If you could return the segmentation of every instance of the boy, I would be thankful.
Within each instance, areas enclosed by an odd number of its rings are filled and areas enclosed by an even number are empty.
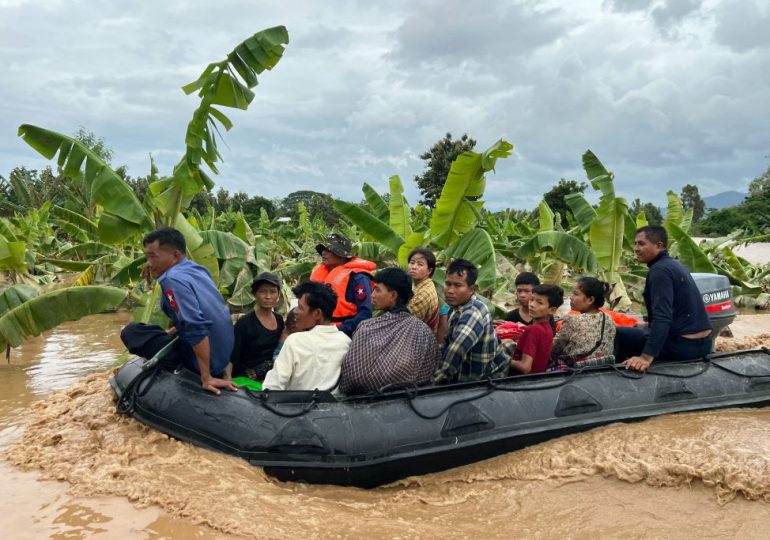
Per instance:
[[[533,324],[533,320],[529,312],[529,303],[533,288],[541,284],[539,278],[533,272],[520,272],[515,279],[515,292],[520,307],[507,313],[505,319],[508,322],[515,322],[527,325]],[[553,316],[549,316],[549,323],[554,333],[556,332],[556,326]],[[495,321],[499,323],[504,321]]]
[[[519,340],[510,363],[512,375],[545,372],[551,353],[553,343],[554,333],[549,323],[549,319],[563,303],[563,291],[560,287],[553,285],[538,285],[533,288],[529,303],[529,314],[532,319],[531,325],[527,326]]]
[[[506,375],[508,359],[495,333],[490,314],[486,306],[475,297],[478,270],[469,260],[458,259],[451,262],[447,268],[444,289],[446,303],[452,308],[447,336],[444,341],[442,354],[443,362],[434,375],[434,384],[443,384],[486,379],[488,377],[501,377]]]

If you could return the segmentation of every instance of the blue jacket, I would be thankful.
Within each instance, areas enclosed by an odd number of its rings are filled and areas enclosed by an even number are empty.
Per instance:
[[[195,371],[199,371],[197,360],[192,347],[208,335],[210,348],[210,371],[212,375],[220,375],[229,362],[234,342],[234,333],[232,321],[228,308],[207,270],[203,267],[185,258],[157,278],[162,290],[161,307],[164,312],[171,320],[176,329],[181,342],[181,350],[184,362]]]
[[[650,331],[643,352],[655,358],[659,356],[666,340],[684,335],[699,333],[712,327],[700,293],[690,273],[686,267],[663,251],[648,264],[649,268],[643,295],[648,314],[648,319]]]

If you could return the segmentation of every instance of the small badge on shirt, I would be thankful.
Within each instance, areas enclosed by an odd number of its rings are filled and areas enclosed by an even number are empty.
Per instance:
[[[166,297],[169,303],[171,308],[175,313],[179,313],[179,309],[174,297],[173,292],[173,291],[169,289],[166,293]]]
[[[356,286],[355,289],[355,297],[357,302],[359,303],[363,302],[366,298],[366,292],[365,287],[361,286]]]

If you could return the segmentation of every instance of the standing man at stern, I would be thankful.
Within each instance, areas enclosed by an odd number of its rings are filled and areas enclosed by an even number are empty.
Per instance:
[[[660,362],[700,358],[710,353],[712,345],[712,327],[700,293],[690,273],[683,264],[669,256],[667,249],[667,232],[662,226],[645,226],[636,231],[634,251],[638,262],[646,263],[649,268],[643,295],[648,315],[646,323],[639,323],[633,328],[618,327],[616,336],[619,358],[629,370],[646,371],[653,361]]]
[[[339,330],[351,337],[360,322],[372,317],[372,274],[376,268],[375,263],[352,256],[352,248],[350,240],[338,233],[330,233],[325,242],[316,246],[316,250],[321,256],[322,261],[313,270],[310,276],[310,280],[329,284],[337,295],[337,303],[332,319],[332,323],[338,326]]]
[[[130,352],[147,358],[151,357],[176,336],[180,339],[176,349],[176,357],[189,369],[200,374],[202,388],[219,395],[222,388],[233,390],[237,389],[230,379],[231,367],[229,363],[234,341],[233,325],[228,308],[207,270],[186,258],[186,243],[184,237],[178,230],[171,228],[161,228],[146,235],[143,239],[144,251],[147,261],[145,272],[157,280],[162,290],[161,307],[173,325],[166,331],[158,326],[139,323],[130,323],[121,331],[121,338]]]

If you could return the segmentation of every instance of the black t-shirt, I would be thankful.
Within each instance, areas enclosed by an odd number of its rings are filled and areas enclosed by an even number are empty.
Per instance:
[[[233,364],[233,376],[245,376],[246,369],[256,370],[257,380],[263,380],[265,375],[273,366],[273,353],[277,345],[284,326],[284,322],[281,316],[275,312],[277,325],[275,330],[269,330],[263,326],[257,317],[255,311],[251,312],[243,316],[236,322],[234,330],[235,338],[231,360]]]
[[[522,318],[518,308],[507,313],[505,320],[509,322],[515,322],[520,323],[526,325],[532,325],[533,319],[527,321]],[[553,316],[549,316],[548,321],[551,327],[554,334],[556,334],[556,324]]]

